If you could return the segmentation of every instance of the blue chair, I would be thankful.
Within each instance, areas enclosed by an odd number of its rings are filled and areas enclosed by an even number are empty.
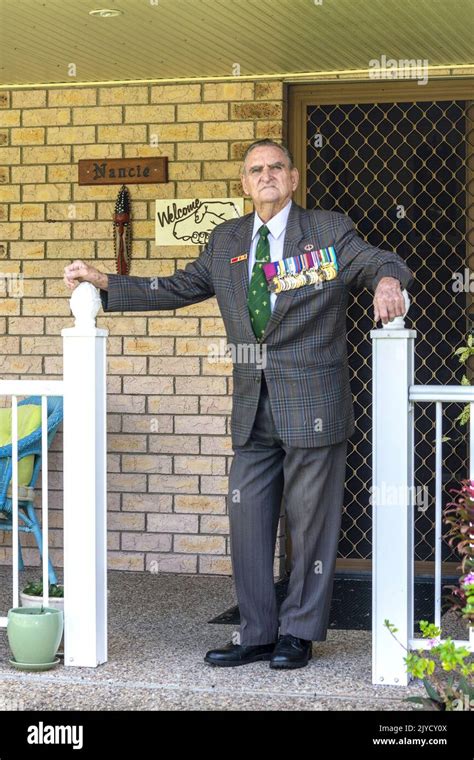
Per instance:
[[[28,487],[19,486],[19,530],[28,533],[33,533],[41,556],[42,556],[42,534],[34,506],[34,490],[41,466],[42,455],[41,428],[41,422],[39,427],[27,436],[18,440],[18,460],[34,454],[34,462],[32,476]],[[12,444],[0,446],[0,530],[12,531],[12,488],[10,484],[12,476]],[[47,397],[47,404],[48,450],[63,418],[63,397]],[[31,396],[19,402],[18,406],[35,404],[41,406],[41,396]],[[49,583],[57,583],[57,577],[50,559],[49,560]],[[23,571],[24,565],[20,543],[19,548],[19,569]]]

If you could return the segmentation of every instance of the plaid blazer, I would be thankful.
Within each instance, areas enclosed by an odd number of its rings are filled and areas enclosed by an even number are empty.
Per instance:
[[[226,329],[227,341],[233,355],[233,404],[231,420],[232,443],[234,447],[244,445],[250,435],[259,399],[262,371],[267,382],[274,422],[279,435],[286,444],[298,447],[314,447],[330,445],[348,438],[354,432],[354,417],[347,358],[346,317],[349,289],[366,287],[373,290],[384,275],[398,278],[403,289],[413,285],[412,274],[398,254],[376,248],[359,238],[349,217],[344,214],[320,210],[306,210],[293,202],[286,227],[283,256],[290,257],[304,252],[305,245],[311,244],[316,249],[334,245],[339,263],[338,277],[319,286],[310,285],[279,293],[261,343],[257,341],[252,329],[247,304],[248,284],[248,259],[231,263],[231,259],[250,251],[254,213],[221,223],[212,231],[207,245],[197,259],[168,277],[135,277],[111,274],[107,291],[100,291],[104,312],[128,312],[177,309],[216,296]]]

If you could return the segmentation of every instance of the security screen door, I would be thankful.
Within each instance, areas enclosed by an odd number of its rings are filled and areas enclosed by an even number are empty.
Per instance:
[[[320,208],[349,214],[361,236],[375,246],[400,254],[416,277],[407,326],[417,329],[415,379],[416,384],[459,384],[464,371],[453,351],[464,344],[471,328],[469,288],[457,292],[453,285],[453,272],[462,273],[466,279],[474,248],[473,173],[474,149],[474,113],[472,83],[443,81],[422,86],[404,82],[299,86],[289,89],[290,145],[303,178],[297,202],[309,209]],[[371,365],[372,293],[366,290],[351,297],[347,320],[348,351],[357,429],[349,442],[344,510],[337,569],[368,570],[371,558],[371,507],[370,502],[372,411]],[[435,404],[418,404],[415,408],[415,559],[417,574],[432,570],[434,540]],[[443,506],[452,498],[448,491],[467,476],[467,429],[454,420],[462,410],[461,404],[444,405],[443,435],[451,439],[443,445]],[[444,543],[443,560],[445,573],[456,567],[457,560]]]

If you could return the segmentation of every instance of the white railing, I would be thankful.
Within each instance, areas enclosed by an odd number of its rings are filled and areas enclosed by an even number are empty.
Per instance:
[[[42,396],[42,524],[43,546],[42,572],[44,593],[43,604],[48,604],[48,487],[47,396],[63,396],[64,408],[63,426],[64,600],[64,628],[65,665],[94,667],[107,660],[107,585],[106,566],[107,546],[106,513],[106,339],[109,331],[96,328],[95,318],[101,303],[97,290],[88,283],[82,283],[74,290],[71,300],[71,308],[75,317],[75,326],[62,330],[63,344],[63,381],[0,380],[0,396],[11,396],[12,410],[12,526],[13,606],[19,605],[18,501],[18,453],[17,396],[35,395]],[[0,617],[0,626],[6,626],[7,617]]]
[[[373,515],[372,606],[373,661],[372,682],[376,684],[407,685],[409,678],[403,658],[407,655],[402,647],[417,649],[429,648],[429,641],[414,636],[414,402],[436,402],[435,463],[435,598],[433,623],[441,627],[442,473],[442,403],[456,401],[470,404],[469,477],[474,480],[474,386],[414,386],[414,343],[417,331],[405,329],[403,318],[399,317],[381,329],[370,331],[373,342],[373,471],[372,494]],[[474,651],[474,635],[471,627],[468,640],[455,642]],[[396,641],[385,626],[387,618],[398,629]],[[405,290],[405,299],[408,308],[408,297]]]
[[[29,395],[41,396],[42,425],[42,524],[43,540],[42,544],[43,556],[42,561],[43,593],[43,604],[47,607],[48,599],[47,591],[49,586],[48,561],[49,557],[48,538],[48,455],[47,396],[63,396],[64,381],[0,381],[0,396],[11,396],[12,420],[12,554],[13,580],[13,607],[17,607],[19,603],[19,546],[18,542],[19,526],[19,516],[18,459],[18,396]],[[7,617],[0,617],[0,627],[7,627]]]

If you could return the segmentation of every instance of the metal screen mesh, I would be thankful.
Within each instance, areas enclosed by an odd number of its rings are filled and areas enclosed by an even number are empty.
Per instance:
[[[352,218],[360,235],[375,246],[395,251],[404,259],[416,278],[407,325],[417,330],[415,370],[415,383],[420,384],[459,384],[464,371],[452,352],[464,343],[469,327],[466,312],[468,297],[466,293],[453,291],[453,272],[464,272],[467,265],[466,231],[467,181],[466,161],[471,162],[474,149],[466,137],[469,104],[464,101],[321,105],[307,107],[307,208],[320,208],[346,213]],[[371,559],[371,508],[370,504],[371,464],[371,350],[370,331],[373,327],[372,293],[366,290],[353,296],[348,312],[348,346],[352,391],[355,405],[356,431],[349,443],[345,503],[339,551],[340,559]],[[415,560],[434,560],[434,422],[435,414],[434,403],[415,406],[415,483],[418,490],[415,523]],[[443,445],[443,506],[451,499],[448,489],[467,476],[466,430],[453,421],[463,407],[458,404],[445,404],[443,434],[452,440]],[[448,546],[443,545],[443,561],[456,561]]]

